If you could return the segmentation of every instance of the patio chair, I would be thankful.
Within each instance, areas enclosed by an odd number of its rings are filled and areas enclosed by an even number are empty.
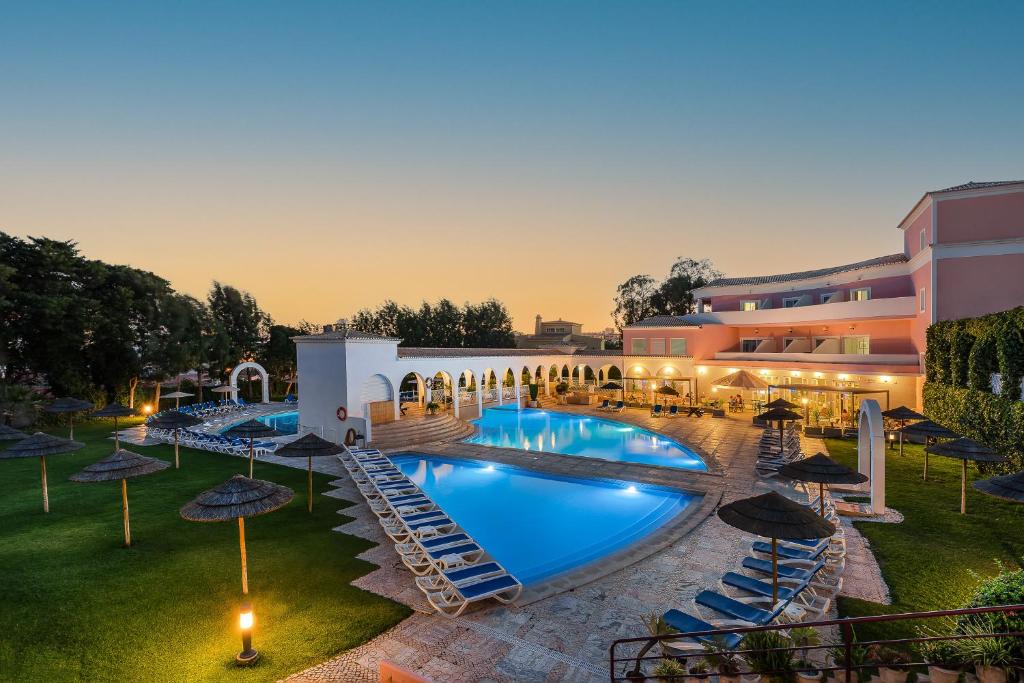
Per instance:
[[[429,603],[437,610],[447,616],[454,617],[459,616],[470,604],[493,597],[500,602],[507,604],[515,600],[522,593],[522,584],[512,576],[508,574],[474,583],[463,585],[451,584],[437,591],[426,591],[426,597]]]
[[[614,407],[610,409],[613,412],[622,412],[624,409],[624,401],[618,400]]]
[[[674,404],[669,407],[667,417],[678,417],[679,413],[678,405]]]
[[[651,417],[659,417],[663,415],[662,408],[662,404],[657,404],[653,406],[651,413]]]
[[[600,406],[597,407],[597,410],[608,410],[610,406],[610,400],[608,399],[604,399]]]

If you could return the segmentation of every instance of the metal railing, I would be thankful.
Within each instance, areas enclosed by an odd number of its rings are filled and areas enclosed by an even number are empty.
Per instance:
[[[612,683],[623,681],[687,681],[694,683],[701,679],[736,677],[759,673],[763,680],[791,678],[800,668],[795,666],[754,671],[751,666],[739,667],[725,676],[718,671],[692,671],[686,661],[701,662],[708,658],[719,662],[730,661],[738,665],[749,655],[759,655],[762,662],[790,652],[789,661],[795,664],[796,657],[805,662],[816,661],[813,666],[805,665],[804,669],[818,676],[827,673],[836,680],[851,683],[869,679],[868,672],[881,667],[903,670],[932,666],[959,669],[969,666],[973,662],[952,660],[938,661],[913,660],[909,651],[941,642],[993,639],[1012,639],[1020,653],[1024,630],[990,630],[1000,618],[1003,625],[1011,623],[1007,618],[1015,618],[1018,625],[1024,618],[1024,604],[884,615],[673,633],[615,640],[609,648],[609,672]],[[763,632],[783,632],[804,628],[837,631],[839,638],[832,641],[756,649],[742,640],[736,648],[723,647],[723,637],[734,634],[741,635]],[[860,641],[855,634],[857,625],[903,622],[905,627],[916,626],[916,636]],[[871,655],[883,648],[908,654],[906,661],[883,663]],[[652,673],[658,663],[673,659],[686,667],[687,673]],[[1024,666],[1024,661],[1017,659],[1005,664],[1006,668]],[[941,621],[943,627],[921,628],[930,621]],[[973,623],[970,629],[956,629],[956,624]],[[708,643],[703,651],[697,642]],[[650,654],[660,645],[661,653]]]

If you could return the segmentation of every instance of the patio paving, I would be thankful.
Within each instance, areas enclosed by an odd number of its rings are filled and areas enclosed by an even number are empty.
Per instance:
[[[377,664],[385,659],[436,681],[607,681],[607,649],[614,639],[646,635],[643,616],[676,607],[690,610],[695,593],[714,585],[723,573],[738,566],[755,537],[729,527],[712,514],[699,517],[697,526],[683,533],[604,575],[576,577],[575,587],[532,596],[512,607],[487,602],[455,619],[435,614],[413,583],[375,519],[335,458],[320,458],[316,470],[340,475],[327,495],[359,503],[338,512],[352,519],[334,530],[367,538],[381,544],[359,556],[381,567],[353,583],[411,606],[417,612],[394,628],[363,645],[290,677],[289,681],[378,681]],[[564,456],[539,455],[458,443],[437,445],[421,450],[453,456],[515,461],[520,466],[555,471],[572,466],[574,475],[595,476],[613,476],[709,492],[722,503],[785,486],[758,478],[753,470],[761,431],[751,426],[749,417],[656,419],[634,409],[614,418],[661,432],[694,448],[714,467],[710,475],[662,468],[616,463]],[[844,593],[881,602],[889,595],[868,545],[851,525],[845,523],[849,550]],[[826,449],[820,440],[805,439],[805,453]],[[592,409],[565,405],[568,411],[595,414]],[[283,465],[298,465],[280,457]]]

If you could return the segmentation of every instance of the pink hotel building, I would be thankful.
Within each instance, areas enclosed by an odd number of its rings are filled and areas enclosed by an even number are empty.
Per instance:
[[[845,265],[798,273],[719,279],[696,291],[697,313],[683,316],[654,316],[623,329],[624,368],[628,386],[649,388],[660,380],[675,381],[679,390],[724,397],[737,391],[713,388],[713,380],[742,368],[773,385],[799,385],[797,395],[822,404],[827,388],[888,391],[891,405],[921,406],[926,328],[935,321],[971,317],[1024,305],[1024,181],[972,182],[924,194],[898,226],[903,236],[902,252]]]

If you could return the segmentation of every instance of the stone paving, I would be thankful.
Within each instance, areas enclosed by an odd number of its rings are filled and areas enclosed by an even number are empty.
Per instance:
[[[538,596],[511,607],[487,602],[453,620],[432,612],[362,499],[335,458],[320,458],[315,464],[317,471],[341,474],[329,496],[360,502],[340,512],[352,520],[334,530],[371,539],[381,544],[359,556],[381,567],[355,581],[354,585],[405,603],[417,611],[400,624],[366,644],[290,677],[289,681],[378,681],[377,664],[385,659],[436,681],[606,681],[608,648],[614,639],[646,635],[643,617],[672,608],[695,609],[692,600],[697,591],[714,586],[721,575],[737,566],[755,538],[729,527],[712,514],[698,516],[696,527],[605,574],[579,578],[576,586]],[[464,444],[434,445],[428,451],[447,455],[516,461],[519,465],[543,470],[572,467],[576,475],[616,477],[706,491],[725,502],[782,487],[781,483],[760,479],[753,470],[760,430],[752,427],[748,417],[655,419],[635,410],[616,415],[615,419],[654,429],[697,450],[713,466],[710,474],[683,473],[677,470],[575,458],[563,463],[563,456],[540,455]],[[844,523],[849,550],[844,593],[885,602],[889,595],[867,543],[849,523]],[[805,439],[804,452],[825,450],[821,440]],[[566,411],[595,414],[592,408],[565,406]],[[299,465],[280,457],[283,465]]]

